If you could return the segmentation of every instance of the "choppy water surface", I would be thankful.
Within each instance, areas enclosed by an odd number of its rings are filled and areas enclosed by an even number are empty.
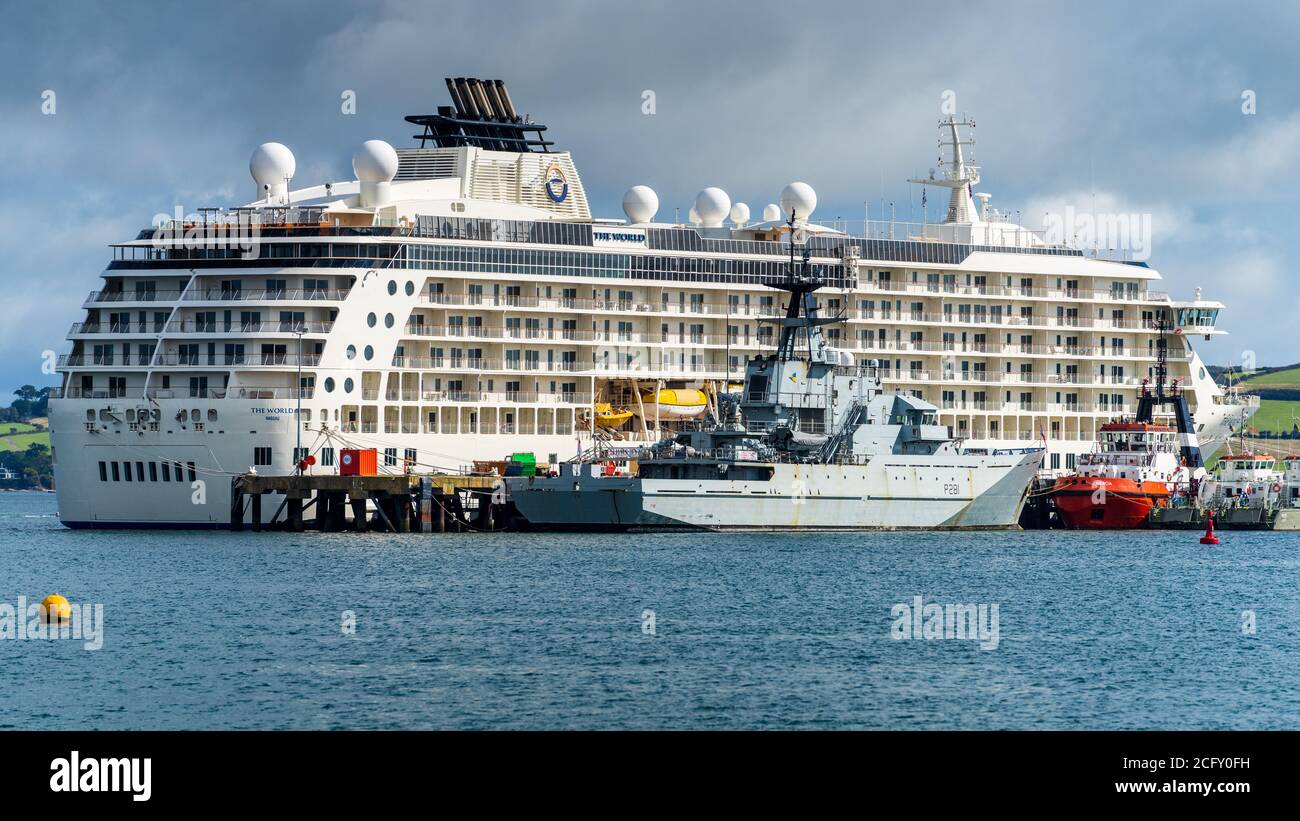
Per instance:
[[[1065,533],[544,536],[535,535],[389,536],[67,531],[57,523],[52,494],[0,493],[0,603],[59,592],[75,602],[103,603],[105,626],[102,650],[86,651],[81,641],[0,640],[0,727],[47,728],[1300,728],[1300,535],[1227,533],[1220,548],[1202,548],[1193,533]],[[892,608],[919,595],[928,603],[998,605],[999,645],[989,651],[968,640],[894,640]],[[344,631],[345,610],[355,614],[355,632]]]

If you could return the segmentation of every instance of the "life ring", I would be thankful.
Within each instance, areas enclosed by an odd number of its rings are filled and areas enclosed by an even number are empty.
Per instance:
[[[1279,493],[1281,490],[1281,484],[1275,482],[1271,487],[1272,493]]]

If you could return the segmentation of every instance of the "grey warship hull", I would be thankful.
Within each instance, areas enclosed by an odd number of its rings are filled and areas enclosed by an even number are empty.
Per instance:
[[[662,529],[770,531],[1015,529],[1033,477],[1041,465],[1042,452],[1001,456],[953,455],[937,463],[932,457],[888,456],[863,464],[774,464],[766,481],[717,479],[699,480],[652,479],[626,476],[598,477],[573,470],[558,477],[506,479],[509,496],[530,527],[557,530],[657,530]]]

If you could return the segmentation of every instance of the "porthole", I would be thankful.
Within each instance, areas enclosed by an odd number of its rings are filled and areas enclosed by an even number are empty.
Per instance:
[[[397,292],[397,284],[395,280],[389,280],[387,287],[388,293],[391,295],[395,295]]]
[[[415,285],[413,281],[407,281],[404,288],[406,296],[412,296],[415,291]]]
[[[367,361],[373,359],[374,351],[373,346],[367,345],[364,350],[364,357]]]
[[[353,392],[354,382],[352,378],[346,378],[344,384],[344,389],[345,393],[349,393]]]
[[[349,344],[346,349],[346,355],[347,359],[351,360],[355,358],[357,351],[355,345]]]
[[[327,377],[324,381],[324,387],[326,392],[329,393],[333,392],[335,385],[335,380],[331,377]]]
[[[372,312],[368,314],[367,321],[368,326],[372,328],[377,324],[377,317],[375,313]]]
[[[385,315],[384,323],[387,328],[393,328],[395,320],[393,314],[389,313]]]

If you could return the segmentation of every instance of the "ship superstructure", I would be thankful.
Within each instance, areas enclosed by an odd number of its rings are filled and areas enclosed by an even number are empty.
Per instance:
[[[242,207],[209,209],[150,228],[115,246],[100,288],[85,299],[86,317],[71,328],[50,410],[61,518],[69,526],[222,526],[228,522],[229,480],[237,472],[291,473],[304,452],[317,456],[313,471],[334,472],[339,449],[375,447],[386,471],[454,470],[524,451],[551,465],[608,446],[636,447],[671,435],[717,405],[752,357],[775,346],[773,319],[787,311],[769,285],[783,276],[789,227],[779,215],[794,209],[822,314],[844,320],[826,330],[826,343],[845,364],[876,362],[885,390],[935,405],[938,422],[972,454],[1048,448],[1047,470],[1068,470],[1108,419],[1131,411],[1155,363],[1158,319],[1179,331],[1168,354],[1170,373],[1181,380],[1206,449],[1249,407],[1219,391],[1190,346],[1191,334],[1214,335],[1219,303],[1199,298],[1181,303],[1154,289],[1161,276],[1147,265],[1102,259],[1020,227],[990,211],[968,163],[935,179],[951,182],[948,218],[935,224],[867,223],[860,232],[812,221],[817,196],[805,183],[791,183],[757,221],[718,188],[702,190],[688,223],[658,222],[655,192],[636,185],[623,200],[627,219],[593,219],[574,159],[549,139],[546,127],[519,114],[502,82],[449,79],[453,105],[410,118],[420,147],[398,149],[370,140],[354,156],[355,179],[293,188],[296,160],[284,145],[260,146],[250,164],[258,198]]]

